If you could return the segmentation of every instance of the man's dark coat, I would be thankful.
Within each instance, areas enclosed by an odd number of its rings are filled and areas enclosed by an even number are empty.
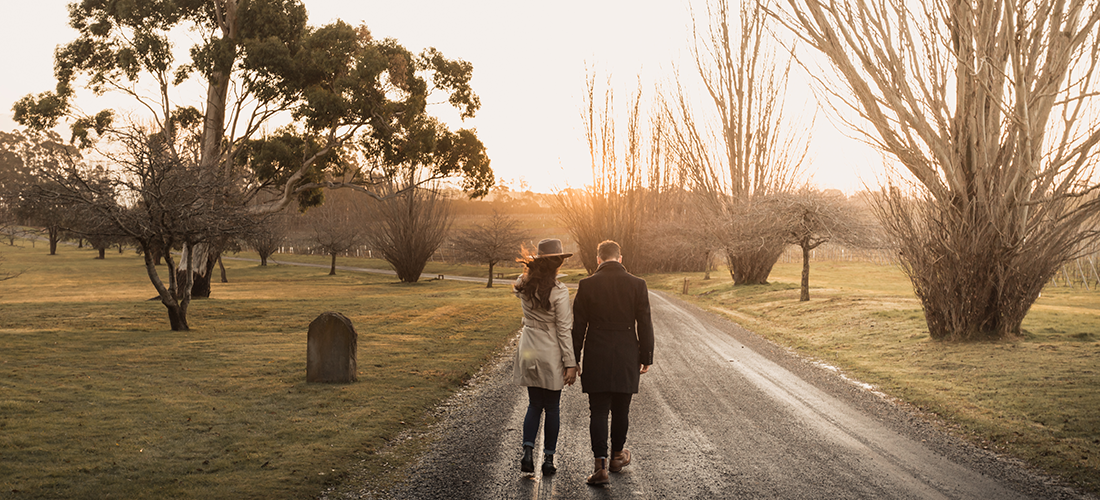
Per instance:
[[[580,281],[573,305],[574,322],[572,334],[575,359],[582,363],[581,378],[583,393],[605,392],[638,393],[640,364],[650,365],[653,361],[654,338],[647,287],[644,280],[629,274],[620,262],[609,261],[602,263],[595,273]]]

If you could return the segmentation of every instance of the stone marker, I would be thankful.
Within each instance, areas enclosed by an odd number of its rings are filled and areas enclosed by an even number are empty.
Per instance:
[[[324,312],[310,323],[307,341],[307,382],[338,383],[348,383],[357,381],[357,333],[349,319],[341,314],[334,312]]]

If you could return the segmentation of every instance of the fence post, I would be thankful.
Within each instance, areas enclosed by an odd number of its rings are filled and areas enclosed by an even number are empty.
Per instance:
[[[1076,261],[1077,268],[1082,278],[1083,284],[1087,291],[1090,291],[1090,288],[1088,284],[1088,276],[1084,273],[1080,263],[1080,259],[1079,257]]]

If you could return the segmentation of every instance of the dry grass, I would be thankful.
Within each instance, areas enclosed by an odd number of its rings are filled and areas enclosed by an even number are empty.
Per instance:
[[[909,282],[897,268],[863,263],[814,262],[811,269],[811,302],[798,302],[799,264],[778,264],[767,286],[733,287],[728,277],[715,272],[711,281],[702,280],[702,274],[649,276],[651,287],[680,295],[685,275],[690,281],[689,299],[779,343],[843,369],[849,375],[943,418],[955,431],[982,446],[1014,455],[1096,493],[1100,488],[1100,382],[1100,291],[1048,287],[1024,321],[1022,338],[999,342],[959,343],[933,341]]]
[[[92,498],[96,497],[259,498],[312,496],[344,477],[351,464],[361,463],[366,472],[356,477],[385,481],[424,444],[412,439],[380,454],[400,432],[422,425],[426,409],[448,394],[493,354],[518,326],[515,303],[505,287],[432,281],[409,285],[396,283],[396,278],[344,272],[330,278],[326,269],[258,264],[228,260],[230,284],[214,283],[214,298],[192,304],[192,332],[169,332],[165,309],[156,301],[136,255],[108,253],[106,261],[93,260],[93,252],[64,247],[52,258],[41,244],[38,248],[0,246],[5,272],[25,271],[18,279],[0,282],[0,498]],[[651,287],[679,294],[686,275],[692,280],[689,298],[785,345],[842,368],[848,374],[943,418],[955,431],[982,445],[1022,458],[1097,492],[1100,488],[1100,376],[1095,361],[1100,353],[1100,292],[1049,287],[1024,322],[1025,336],[1012,341],[970,344],[932,341],[908,282],[896,268],[866,264],[815,262],[811,271],[811,302],[798,303],[798,264],[779,264],[767,286],[734,287],[722,272],[703,282],[701,274],[648,276]],[[328,309],[349,315],[359,331],[360,383],[346,385],[305,385],[305,328],[316,315]],[[479,267],[430,265],[429,272],[476,275]],[[338,265],[381,267],[359,259],[340,259]],[[567,269],[565,281],[576,281],[584,271]]]
[[[19,278],[0,283],[0,498],[269,498],[312,497],[344,476],[349,466],[359,463],[376,479],[405,457],[375,453],[401,432],[422,425],[426,409],[448,395],[497,351],[518,327],[517,305],[505,288],[486,289],[475,284],[431,281],[408,286],[391,277],[344,273],[331,278],[324,269],[228,261],[230,284],[214,283],[213,298],[192,303],[190,332],[170,332],[164,307],[157,300],[137,256],[108,253],[106,261],[94,260],[91,252],[63,246],[52,258],[40,247],[0,247],[8,271],[26,270]],[[307,323],[328,309],[347,314],[359,331],[359,383],[344,385],[321,385],[304,383]]]

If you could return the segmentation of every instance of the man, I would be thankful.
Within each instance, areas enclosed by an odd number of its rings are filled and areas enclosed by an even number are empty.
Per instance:
[[[628,273],[622,264],[621,248],[616,242],[608,240],[599,244],[597,251],[598,271],[580,281],[574,302],[574,321],[572,335],[575,358],[581,365],[582,391],[589,394],[590,408],[590,431],[596,471],[586,479],[589,485],[609,484],[609,472],[618,472],[632,460],[629,450],[624,449],[629,423],[629,411],[632,395],[638,392],[640,375],[646,373],[652,363],[654,340],[647,286],[644,280]],[[611,417],[611,454],[608,453],[608,413]]]

